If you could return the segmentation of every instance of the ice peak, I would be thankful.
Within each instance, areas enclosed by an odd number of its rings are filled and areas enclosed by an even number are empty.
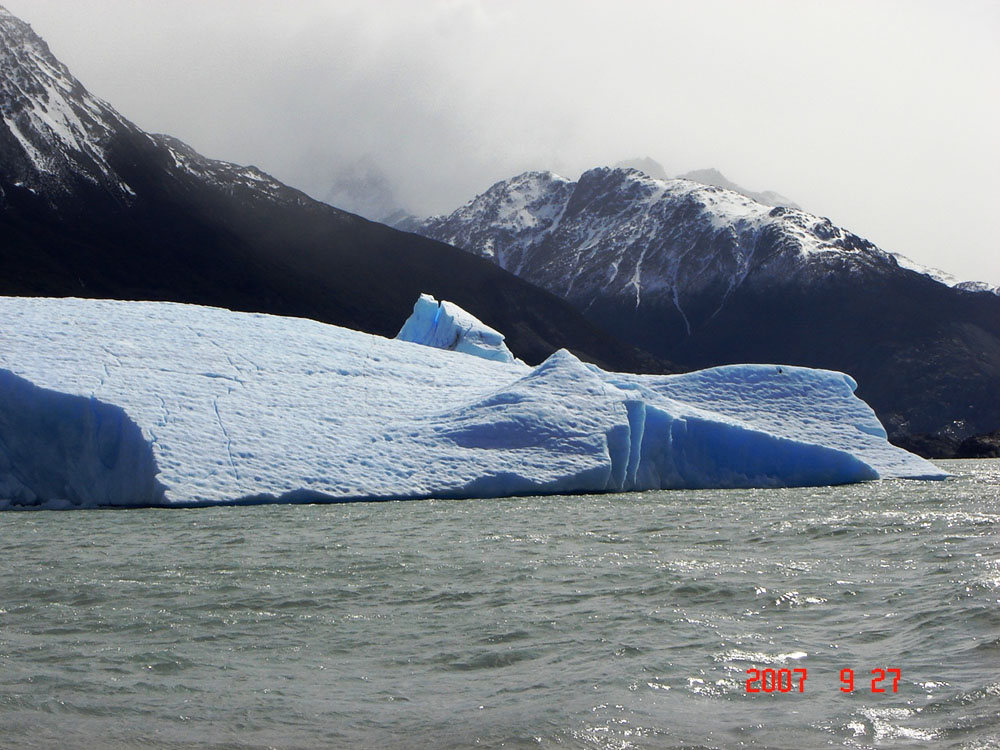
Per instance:
[[[484,323],[457,305],[447,301],[438,301],[430,294],[421,294],[414,305],[413,312],[397,335],[396,339],[441,349],[454,351],[504,363],[521,363],[506,346],[504,335]]]

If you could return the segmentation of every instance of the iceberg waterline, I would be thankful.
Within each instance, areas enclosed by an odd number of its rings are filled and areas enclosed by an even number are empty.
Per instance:
[[[766,365],[730,366],[670,377],[608,373],[561,350],[535,368],[384,338],[306,320],[170,303],[0,297],[0,507],[77,507],[447,496],[462,497],[679,488],[822,485],[891,477],[936,478],[945,474],[926,461],[890,445],[872,410],[853,395],[855,383],[843,373]]]

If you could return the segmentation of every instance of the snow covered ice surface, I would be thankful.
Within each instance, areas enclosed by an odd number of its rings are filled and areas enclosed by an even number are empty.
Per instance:
[[[0,507],[81,507],[262,501],[297,501],[430,496],[487,497],[524,493],[589,492],[668,488],[774,486],[844,483],[885,477],[938,478],[945,474],[926,461],[889,445],[871,409],[853,395],[854,383],[844,374],[788,367],[732,366],[672,377],[608,373],[561,350],[536,368],[365,334],[312,321],[177,304],[73,299],[0,298]]]
[[[431,295],[421,294],[414,306],[413,312],[397,335],[396,339],[432,347],[465,353],[491,360],[508,363],[518,361],[506,346],[504,335],[491,328],[458,306],[448,301],[437,302]]]

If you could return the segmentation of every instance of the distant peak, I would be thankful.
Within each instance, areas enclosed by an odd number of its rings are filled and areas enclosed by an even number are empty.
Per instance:
[[[746,192],[740,187],[727,178],[715,167],[711,168],[692,170],[682,174],[678,175],[678,179],[685,179],[705,184],[732,190],[739,192]]]
[[[563,181],[568,179],[548,170],[532,170],[520,174],[514,178],[514,181],[519,181],[540,180],[551,181],[556,180]]]
[[[715,167],[703,169],[694,170],[678,175],[678,179],[683,179],[729,190],[739,193],[765,205],[774,206],[780,206],[799,209],[799,205],[787,198],[773,191],[752,191],[744,188],[728,179]]]
[[[571,183],[572,181],[551,171],[545,170],[535,170],[521,173],[511,178],[499,181],[489,188],[484,195],[489,194],[504,193],[510,191],[521,191],[526,189],[541,188],[557,183]]]
[[[693,170],[680,175],[679,178],[684,179],[689,179],[695,181],[701,181],[714,180],[727,183],[730,185],[735,185],[730,181],[716,168],[712,168]]]
[[[635,158],[621,161],[614,165],[615,168],[624,169],[634,169],[656,179],[667,180],[668,176],[664,167],[657,161],[647,156],[648,157]]]

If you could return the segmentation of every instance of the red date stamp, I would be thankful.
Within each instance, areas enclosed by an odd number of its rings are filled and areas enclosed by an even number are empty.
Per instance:
[[[798,692],[804,692],[807,673],[806,668],[788,669],[767,669],[761,670],[753,668],[746,670],[748,675],[746,682],[746,692],[751,693],[763,692],[772,693],[776,691],[784,693],[793,691],[793,672],[797,679]]]
[[[746,670],[747,675],[746,686],[746,693],[786,693],[795,692],[804,693],[808,674],[806,668],[786,669],[763,669],[751,668]],[[872,693],[898,692],[901,670],[893,668],[876,668],[871,671],[870,689]],[[855,674],[853,669],[842,669],[840,673],[841,691],[848,693],[855,691]],[[891,686],[887,681],[891,678]]]

